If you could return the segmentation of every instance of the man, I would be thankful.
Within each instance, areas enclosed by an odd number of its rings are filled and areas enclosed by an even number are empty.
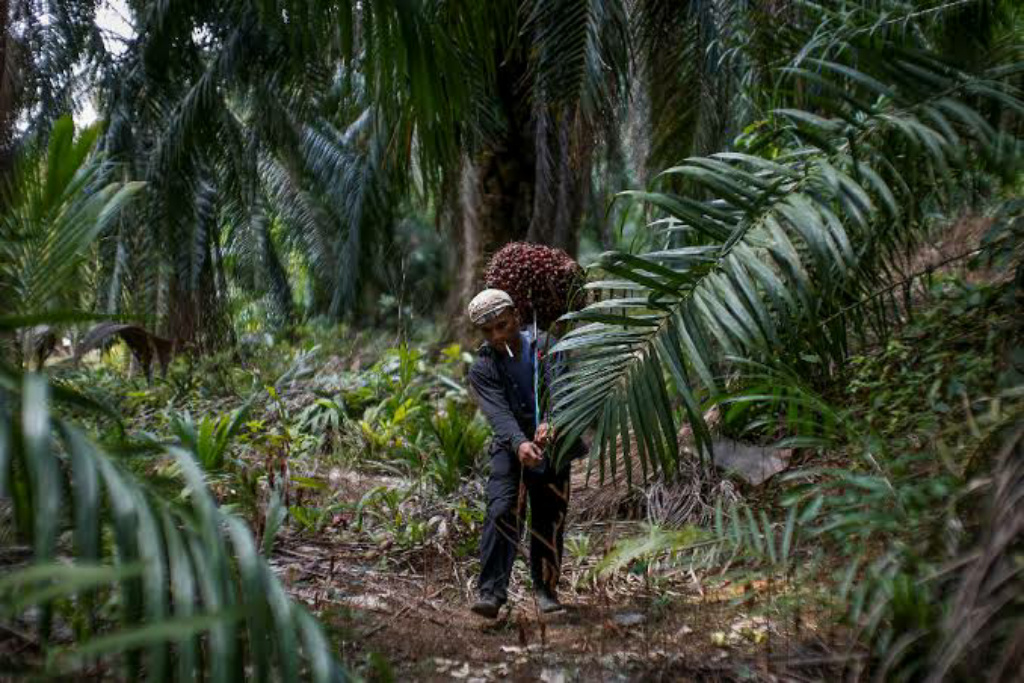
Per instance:
[[[478,584],[479,596],[471,611],[488,618],[496,618],[507,597],[507,588],[524,524],[525,501],[521,491],[527,492],[532,512],[530,523],[530,560],[532,581],[538,606],[545,613],[562,610],[557,594],[569,491],[570,461],[582,453],[582,443],[574,443],[557,471],[544,449],[553,444],[553,433],[545,417],[546,410],[537,410],[538,394],[535,377],[546,391],[550,386],[552,363],[544,355],[555,340],[542,331],[536,340],[528,330],[522,330],[520,319],[510,296],[502,290],[486,289],[475,296],[467,309],[471,320],[485,339],[469,372],[470,387],[478,403],[494,432],[490,446],[490,476],[486,487],[487,513],[481,537],[481,572]],[[542,363],[535,374],[534,363]]]

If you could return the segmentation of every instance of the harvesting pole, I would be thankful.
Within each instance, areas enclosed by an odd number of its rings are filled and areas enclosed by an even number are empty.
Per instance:
[[[538,339],[538,330],[536,309],[530,302],[533,310],[533,341],[536,350],[534,359],[533,378],[533,386],[535,401],[535,411],[535,430],[540,426],[540,393],[539,376],[540,354],[540,347]]]

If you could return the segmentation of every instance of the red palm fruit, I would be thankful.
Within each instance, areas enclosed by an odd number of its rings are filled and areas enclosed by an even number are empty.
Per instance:
[[[525,323],[532,323],[535,309],[538,326],[547,330],[554,321],[570,310],[578,310],[583,304],[581,290],[585,280],[583,269],[563,250],[536,244],[521,242],[514,242],[506,245],[492,256],[485,271],[486,286],[504,290],[511,296]]]

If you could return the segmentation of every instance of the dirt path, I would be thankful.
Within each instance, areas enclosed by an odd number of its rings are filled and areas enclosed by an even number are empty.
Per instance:
[[[562,597],[568,608],[561,614],[541,616],[522,589],[524,567],[517,563],[508,607],[495,622],[482,619],[469,612],[472,577],[438,555],[420,571],[382,566],[372,559],[373,547],[357,543],[315,544],[284,539],[272,563],[294,593],[322,617],[349,663],[369,662],[374,652],[386,661],[397,680],[446,680],[487,681],[504,680],[581,681],[774,679],[775,674],[811,660],[813,653],[796,649],[784,626],[749,615],[756,610],[757,595],[737,607],[736,600],[759,588],[746,585],[718,587],[713,593],[683,575],[660,578],[655,586],[642,576],[629,573],[599,582],[586,579],[594,558],[568,558]]]

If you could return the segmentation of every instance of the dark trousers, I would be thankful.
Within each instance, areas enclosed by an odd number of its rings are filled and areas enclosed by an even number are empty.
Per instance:
[[[507,599],[507,588],[521,535],[525,526],[525,500],[518,506],[521,464],[508,453],[499,451],[492,457],[490,477],[487,484],[487,513],[481,536],[481,571],[478,586],[481,594],[490,594],[503,604]],[[555,473],[549,464],[541,475],[526,468],[522,480],[531,510],[529,529],[531,576],[535,588],[547,587],[554,594],[559,577],[564,539],[564,533],[570,486],[570,467],[566,466],[561,472]]]

